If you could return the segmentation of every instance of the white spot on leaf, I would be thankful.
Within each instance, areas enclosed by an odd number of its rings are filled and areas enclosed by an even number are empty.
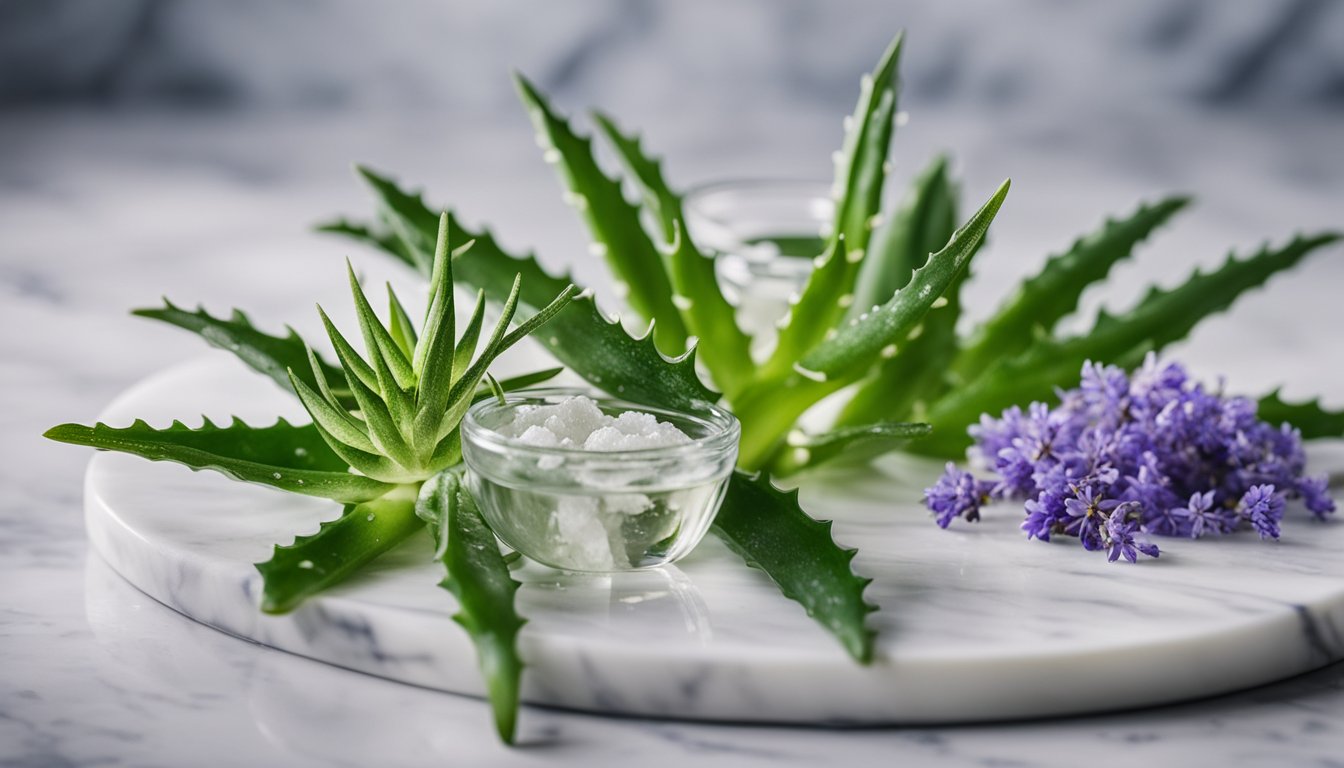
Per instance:
[[[804,368],[801,364],[795,363],[792,367],[794,371],[804,378],[817,382],[824,382],[828,379],[825,373]]]

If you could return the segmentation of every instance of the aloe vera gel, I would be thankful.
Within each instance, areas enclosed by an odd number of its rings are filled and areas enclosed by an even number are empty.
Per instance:
[[[687,554],[705,534],[721,500],[736,457],[738,426],[731,414],[708,403],[698,412],[677,412],[643,407],[614,400],[594,400],[583,393],[557,390],[515,399],[484,401],[471,409],[463,435],[469,485],[490,525],[505,543],[537,562],[566,571],[609,572],[651,567],[671,562]]]

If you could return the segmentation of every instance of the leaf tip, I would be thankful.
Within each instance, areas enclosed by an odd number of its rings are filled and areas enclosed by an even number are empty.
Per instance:
[[[68,423],[55,426],[48,429],[42,433],[42,438],[64,443],[72,443],[74,434],[81,431],[87,431],[89,428],[83,425],[72,423]]]
[[[511,76],[515,86],[524,101],[536,106],[541,106],[544,102],[543,98],[532,82],[519,70],[516,69],[511,71]]]
[[[377,186],[387,181],[383,177],[367,165],[359,163],[354,163],[353,168],[357,175],[364,179],[367,183]]]

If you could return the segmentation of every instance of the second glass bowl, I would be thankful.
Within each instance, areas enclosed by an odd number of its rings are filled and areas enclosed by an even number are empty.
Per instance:
[[[739,320],[752,335],[771,334],[774,322],[787,311],[790,296],[801,290],[813,268],[813,259],[823,252],[833,223],[834,205],[827,182],[777,179],[743,179],[706,184],[692,189],[685,197],[686,226],[696,243],[715,253],[717,270],[730,300],[739,307]]]
[[[556,388],[515,393],[502,403],[494,398],[472,405],[461,425],[463,458],[468,469],[467,482],[487,521],[503,542],[534,561],[565,571],[605,573],[651,567],[673,562],[691,551],[708,530],[736,461],[740,427],[735,417],[724,409],[707,403],[692,411],[672,411],[603,397],[581,389]],[[552,405],[577,394],[592,398],[603,412],[613,416],[630,409],[654,415],[659,421],[670,422],[691,438],[687,444],[613,452],[532,445],[501,433],[522,406]]]

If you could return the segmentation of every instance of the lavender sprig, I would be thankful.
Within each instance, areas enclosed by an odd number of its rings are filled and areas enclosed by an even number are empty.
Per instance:
[[[1201,537],[1252,529],[1263,539],[1278,539],[1287,500],[1301,499],[1307,510],[1322,521],[1336,510],[1324,477],[1305,477],[1305,458],[1299,432],[1287,424],[1276,426],[1258,419],[1255,402],[1208,391],[1176,363],[1160,363],[1151,353],[1132,377],[1117,367],[1085,363],[1078,388],[1060,392],[1060,405],[1054,408],[1039,402],[1007,409],[998,420],[986,415],[969,431],[975,441],[971,459],[993,470],[996,480],[982,480],[950,463],[941,479],[925,491],[925,503],[944,529],[956,518],[979,521],[981,507],[992,499],[1024,499],[1025,518],[1021,526],[1029,538],[1047,541],[1054,535],[1075,536],[1086,550],[1107,552],[1108,559],[1135,562],[1139,554],[1157,558],[1159,551],[1146,535]]]

